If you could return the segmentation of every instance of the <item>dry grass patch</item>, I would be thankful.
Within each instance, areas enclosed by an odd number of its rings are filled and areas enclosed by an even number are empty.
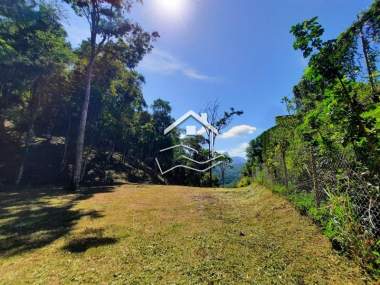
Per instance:
[[[358,266],[333,251],[329,242],[307,218],[299,215],[288,202],[261,187],[249,188],[241,190],[202,189],[189,187],[128,185],[112,189],[108,188],[89,189],[87,193],[75,195],[63,195],[58,191],[31,190],[27,193],[0,192],[2,215],[0,219],[0,283],[52,283],[56,284],[77,283],[152,284],[209,284],[214,283],[259,284],[360,284],[368,280]],[[26,246],[21,242],[11,242],[17,236],[30,245]]]

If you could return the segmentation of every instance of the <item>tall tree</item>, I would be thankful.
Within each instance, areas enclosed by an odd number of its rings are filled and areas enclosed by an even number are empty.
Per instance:
[[[80,16],[84,16],[88,20],[90,31],[88,63],[86,67],[85,86],[85,92],[83,101],[78,129],[78,133],[74,166],[74,171],[71,184],[73,189],[78,189],[80,182],[87,117],[91,91],[93,72],[97,57],[108,43],[115,43],[114,48],[115,56],[119,56],[128,67],[134,68],[147,52],[152,49],[151,41],[158,37],[158,33],[155,32],[151,34],[143,31],[141,27],[135,23],[131,23],[125,16],[130,10],[135,1],[133,0],[65,0],[71,4],[75,12]]]

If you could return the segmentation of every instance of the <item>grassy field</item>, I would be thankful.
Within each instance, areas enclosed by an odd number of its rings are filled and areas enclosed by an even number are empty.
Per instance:
[[[357,265],[333,251],[329,242],[307,218],[299,215],[287,201],[260,186],[237,190],[191,188],[187,187],[127,185],[113,188],[94,188],[80,194],[65,194],[58,189],[46,189],[0,192],[0,284],[32,283],[41,284],[90,283],[105,284],[289,284],[361,284],[366,282],[366,277]]]

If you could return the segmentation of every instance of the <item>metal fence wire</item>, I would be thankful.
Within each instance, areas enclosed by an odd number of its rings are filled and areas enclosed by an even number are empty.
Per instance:
[[[314,171],[311,171],[310,165],[305,164],[303,172],[295,174],[289,173],[289,190],[299,192],[309,192],[316,191],[315,200],[328,201],[332,195],[340,196],[344,195],[349,198],[350,205],[355,219],[365,232],[375,237],[380,237],[380,188],[379,190],[380,181],[379,177],[370,176],[369,171],[362,171],[353,168],[345,157],[341,155],[332,155],[329,157],[315,157],[315,162]],[[279,183],[284,185],[284,175],[276,173],[270,172],[265,166],[255,170],[256,175],[260,173],[261,179],[270,183]]]
[[[375,236],[379,236],[380,232],[380,200],[379,177],[370,177],[368,171],[362,171],[353,168],[345,157],[341,154],[336,156],[318,158],[317,163],[317,174],[321,189],[327,196],[331,193],[337,195],[345,194],[349,197],[355,217],[365,231]]]

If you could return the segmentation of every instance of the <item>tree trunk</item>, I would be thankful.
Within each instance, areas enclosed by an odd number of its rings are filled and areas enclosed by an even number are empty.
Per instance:
[[[85,138],[86,124],[88,112],[88,108],[90,99],[91,91],[91,87],[93,68],[94,63],[95,59],[95,53],[93,51],[88,65],[86,77],[86,86],[85,95],[81,110],[81,114],[79,126],[78,131],[78,136],[76,144],[76,151],[75,156],[74,171],[72,181],[72,190],[78,190],[81,178],[81,173],[83,157],[84,140]],[[93,50],[96,48],[92,47]]]
[[[208,159],[211,159],[211,138],[212,134],[210,130],[208,132]],[[212,184],[212,167],[211,169],[212,162],[210,162],[209,165],[210,169],[209,170],[209,187],[210,187],[214,186]]]
[[[83,162],[83,166],[81,170],[80,177],[80,181],[83,181],[83,179],[85,176],[87,168],[88,162],[88,155],[87,157],[85,153],[84,161]]]
[[[69,141],[70,134],[71,130],[71,115],[69,115],[69,120],[67,129],[65,137],[64,151],[63,152],[61,163],[61,167],[60,172],[61,172],[66,168],[67,156]]]
[[[26,163],[29,152],[30,146],[33,136],[33,131],[34,125],[32,122],[29,127],[28,131],[26,135],[25,142],[25,148],[21,163],[19,168],[17,177],[15,182],[16,186],[20,184],[24,174],[25,164]]]
[[[30,145],[32,141],[34,134],[34,123],[36,118],[37,110],[38,107],[40,102],[39,98],[36,98],[37,88],[39,78],[35,79],[35,80],[33,84],[30,104],[28,112],[29,112],[29,126],[26,134],[25,143],[25,147],[23,155],[16,180],[15,179],[15,184],[18,185],[21,183],[24,174],[25,166],[28,156],[30,148]]]
[[[346,96],[349,98],[349,93],[347,88],[343,81],[343,77],[339,74],[337,76],[338,80],[340,83]]]
[[[288,172],[286,162],[286,153],[285,151],[281,151],[282,159],[283,167],[284,171],[285,181],[286,189],[288,189]]]
[[[362,45],[363,52],[366,64],[369,82],[371,86],[372,92],[372,97],[374,102],[378,102],[380,100],[379,99],[376,93],[376,89],[374,80],[373,76],[373,72],[370,61],[369,56],[369,49],[370,49],[368,40],[366,39],[364,34],[363,31],[363,26],[361,26],[360,30],[360,34]]]
[[[126,161],[127,150],[125,148],[122,154],[122,163],[124,164]]]

